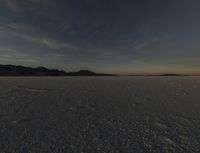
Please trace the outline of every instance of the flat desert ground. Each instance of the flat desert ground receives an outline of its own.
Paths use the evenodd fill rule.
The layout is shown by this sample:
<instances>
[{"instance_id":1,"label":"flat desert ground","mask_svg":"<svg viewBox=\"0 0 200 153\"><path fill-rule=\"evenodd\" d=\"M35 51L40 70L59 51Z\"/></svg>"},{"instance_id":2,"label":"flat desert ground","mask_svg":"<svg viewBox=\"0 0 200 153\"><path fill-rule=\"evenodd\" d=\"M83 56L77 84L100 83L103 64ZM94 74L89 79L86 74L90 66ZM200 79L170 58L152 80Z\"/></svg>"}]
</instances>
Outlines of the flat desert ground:
<instances>
[{"instance_id":1,"label":"flat desert ground","mask_svg":"<svg viewBox=\"0 0 200 153\"><path fill-rule=\"evenodd\" d=\"M0 77L0 153L200 153L200 77L6 77Z\"/></svg>"}]
</instances>

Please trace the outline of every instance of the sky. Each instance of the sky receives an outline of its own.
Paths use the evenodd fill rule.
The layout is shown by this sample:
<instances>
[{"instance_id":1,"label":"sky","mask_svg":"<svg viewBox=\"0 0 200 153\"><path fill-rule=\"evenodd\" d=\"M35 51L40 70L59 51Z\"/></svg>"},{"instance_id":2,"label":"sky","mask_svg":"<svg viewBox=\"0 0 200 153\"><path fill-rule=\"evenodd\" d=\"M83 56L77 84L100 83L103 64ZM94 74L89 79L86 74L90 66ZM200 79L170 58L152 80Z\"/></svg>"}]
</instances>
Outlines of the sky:
<instances>
[{"instance_id":1,"label":"sky","mask_svg":"<svg viewBox=\"0 0 200 153\"><path fill-rule=\"evenodd\" d=\"M81 69L87 69L99 72L126 74L151 74L170 73L193 74L200 74L200 0L0 0L0 64L9 64L29 66L33 67L42 66L61 69L68 71L75 71Z\"/></svg>"}]
</instances>

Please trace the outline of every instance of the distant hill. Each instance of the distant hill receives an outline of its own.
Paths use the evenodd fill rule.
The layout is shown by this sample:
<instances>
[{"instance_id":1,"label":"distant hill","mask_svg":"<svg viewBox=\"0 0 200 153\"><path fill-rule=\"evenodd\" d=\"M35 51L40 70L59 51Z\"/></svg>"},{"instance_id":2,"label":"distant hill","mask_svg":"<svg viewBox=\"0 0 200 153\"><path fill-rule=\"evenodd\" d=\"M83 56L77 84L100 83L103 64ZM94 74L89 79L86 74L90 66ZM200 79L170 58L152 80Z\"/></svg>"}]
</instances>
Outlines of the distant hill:
<instances>
[{"instance_id":1,"label":"distant hill","mask_svg":"<svg viewBox=\"0 0 200 153\"><path fill-rule=\"evenodd\" d=\"M116 75L109 74L95 73L91 71L85 70L81 70L77 72L66 72L62 70L52 69L48 69L44 67L40 67L34 68L22 66L8 65L0 65L0 76L114 76Z\"/></svg>"},{"instance_id":2,"label":"distant hill","mask_svg":"<svg viewBox=\"0 0 200 153\"><path fill-rule=\"evenodd\" d=\"M67 72L67 76L115 76L117 75L109 74L99 73L95 73L91 71L87 70L81 70L77 72Z\"/></svg>"},{"instance_id":3,"label":"distant hill","mask_svg":"<svg viewBox=\"0 0 200 153\"><path fill-rule=\"evenodd\" d=\"M174 74L170 73L172 74L164 74L161 76L183 76L179 74Z\"/></svg>"},{"instance_id":4,"label":"distant hill","mask_svg":"<svg viewBox=\"0 0 200 153\"><path fill-rule=\"evenodd\" d=\"M66 75L66 72L64 71L60 71L56 69L48 69L44 67L40 67L34 68L21 66L9 65L0 65L0 76L59 76Z\"/></svg>"},{"instance_id":5,"label":"distant hill","mask_svg":"<svg viewBox=\"0 0 200 153\"><path fill-rule=\"evenodd\" d=\"M154 76L190 76L188 75L184 75L178 74L169 73L165 74L160 74L146 75L127 75L130 76L151 76L149 77Z\"/></svg>"},{"instance_id":6,"label":"distant hill","mask_svg":"<svg viewBox=\"0 0 200 153\"><path fill-rule=\"evenodd\" d=\"M171 73L165 73L167 74L155 75L147 75L150 76L188 76L186 75L177 74Z\"/></svg>"}]
</instances>

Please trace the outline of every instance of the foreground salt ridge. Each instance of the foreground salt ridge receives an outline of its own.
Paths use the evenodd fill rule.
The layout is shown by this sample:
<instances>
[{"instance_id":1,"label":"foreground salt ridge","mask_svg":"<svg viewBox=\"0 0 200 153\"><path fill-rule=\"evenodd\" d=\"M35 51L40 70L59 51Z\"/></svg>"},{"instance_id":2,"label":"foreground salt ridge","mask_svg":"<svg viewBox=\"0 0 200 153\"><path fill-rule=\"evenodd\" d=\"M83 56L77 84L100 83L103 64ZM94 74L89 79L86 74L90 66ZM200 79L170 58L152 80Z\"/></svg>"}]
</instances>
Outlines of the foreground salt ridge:
<instances>
[{"instance_id":1,"label":"foreground salt ridge","mask_svg":"<svg viewBox=\"0 0 200 153\"><path fill-rule=\"evenodd\" d=\"M182 152L187 153L200 151L200 127L200 107L199 98L200 78L196 77L192 78L185 77L173 78L161 78L157 77L147 78L99 78L92 77L88 78L6 78L0 78L0 152L82 152L86 153L99 152L146 152Z\"/></svg>"}]
</instances>

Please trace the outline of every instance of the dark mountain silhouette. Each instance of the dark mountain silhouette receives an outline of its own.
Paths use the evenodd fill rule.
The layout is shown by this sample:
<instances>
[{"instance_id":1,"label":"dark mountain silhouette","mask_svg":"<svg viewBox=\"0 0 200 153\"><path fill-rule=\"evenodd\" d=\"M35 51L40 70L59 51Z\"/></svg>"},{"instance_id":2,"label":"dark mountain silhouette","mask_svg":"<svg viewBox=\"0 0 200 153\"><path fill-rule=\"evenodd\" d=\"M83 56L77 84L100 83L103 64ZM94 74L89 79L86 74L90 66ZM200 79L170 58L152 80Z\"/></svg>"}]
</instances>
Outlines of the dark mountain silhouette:
<instances>
[{"instance_id":1,"label":"dark mountain silhouette","mask_svg":"<svg viewBox=\"0 0 200 153\"><path fill-rule=\"evenodd\" d=\"M51 69L51 70L44 67L40 67L34 68L21 66L9 65L0 65L0 76L59 76L66 75L66 72L55 69Z\"/></svg>"},{"instance_id":2,"label":"dark mountain silhouette","mask_svg":"<svg viewBox=\"0 0 200 153\"><path fill-rule=\"evenodd\" d=\"M34 68L22 66L8 65L0 65L0 76L116 76L111 74L95 73L91 71L85 70L81 70L77 72L66 72L62 70L52 69L48 69L44 67L40 67Z\"/></svg>"},{"instance_id":3,"label":"dark mountain silhouette","mask_svg":"<svg viewBox=\"0 0 200 153\"><path fill-rule=\"evenodd\" d=\"M69 72L68 71L67 76L115 76L117 75L109 74L99 73L95 73L91 71L87 70L81 70L77 72Z\"/></svg>"},{"instance_id":4,"label":"dark mountain silhouette","mask_svg":"<svg viewBox=\"0 0 200 153\"><path fill-rule=\"evenodd\" d=\"M164 74L161 76L183 76L179 74L167 73L169 74Z\"/></svg>"}]
</instances>

